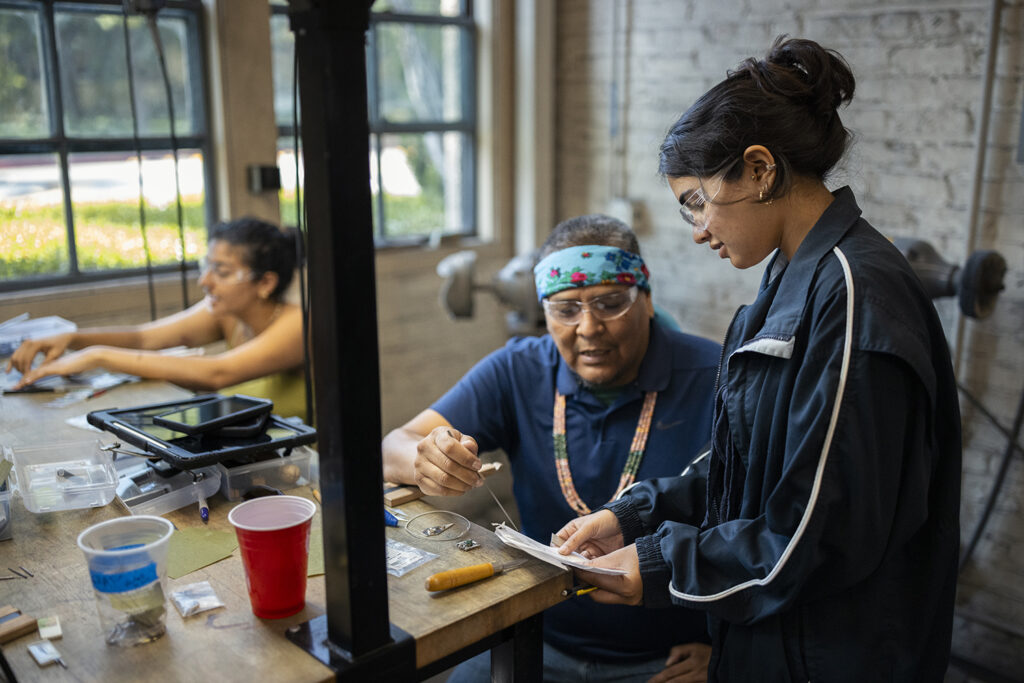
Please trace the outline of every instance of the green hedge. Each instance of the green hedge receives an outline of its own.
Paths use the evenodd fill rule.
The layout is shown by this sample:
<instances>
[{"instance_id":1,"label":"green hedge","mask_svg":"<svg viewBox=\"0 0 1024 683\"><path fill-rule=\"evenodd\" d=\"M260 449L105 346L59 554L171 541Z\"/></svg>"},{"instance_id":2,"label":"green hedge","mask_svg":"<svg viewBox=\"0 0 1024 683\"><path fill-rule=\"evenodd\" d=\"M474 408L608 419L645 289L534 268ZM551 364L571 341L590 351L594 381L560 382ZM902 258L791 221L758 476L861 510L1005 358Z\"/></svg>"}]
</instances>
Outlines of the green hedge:
<instances>
[{"instance_id":1,"label":"green hedge","mask_svg":"<svg viewBox=\"0 0 1024 683\"><path fill-rule=\"evenodd\" d=\"M0 206L0 280L36 275L62 274L68 271L67 239L62 206L19 208ZM101 270L144 266L146 262L137 204L111 202L75 205L77 255L80 270ZM176 263L181 257L176 205L161 208L146 206L146 236L153 264ZM193 261L206 251L206 230L201 199L183 203L183 214L185 226L186 258Z\"/></svg>"}]
</instances>

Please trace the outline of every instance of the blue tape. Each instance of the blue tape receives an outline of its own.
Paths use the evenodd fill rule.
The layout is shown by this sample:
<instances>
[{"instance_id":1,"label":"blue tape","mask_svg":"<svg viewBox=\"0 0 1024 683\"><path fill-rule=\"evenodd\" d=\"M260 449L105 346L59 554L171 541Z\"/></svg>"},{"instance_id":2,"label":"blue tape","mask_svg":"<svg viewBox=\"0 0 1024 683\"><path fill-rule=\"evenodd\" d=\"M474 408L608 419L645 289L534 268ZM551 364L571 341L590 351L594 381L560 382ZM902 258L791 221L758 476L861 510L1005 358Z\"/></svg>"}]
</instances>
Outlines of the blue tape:
<instances>
[{"instance_id":1,"label":"blue tape","mask_svg":"<svg viewBox=\"0 0 1024 683\"><path fill-rule=\"evenodd\" d=\"M95 589L102 593L119 593L137 589L149 585L158 579L155 561L128 571L117 571L125 559L116 557L96 557L92 562L90 568L90 578ZM144 547L143 543L114 547L107 550L126 550Z\"/></svg>"},{"instance_id":2,"label":"blue tape","mask_svg":"<svg viewBox=\"0 0 1024 683\"><path fill-rule=\"evenodd\" d=\"M119 593L137 589L148 585L158 580L156 563L151 563L139 568L115 574L103 573L90 570L90 575L94 588L101 593Z\"/></svg>"}]
</instances>

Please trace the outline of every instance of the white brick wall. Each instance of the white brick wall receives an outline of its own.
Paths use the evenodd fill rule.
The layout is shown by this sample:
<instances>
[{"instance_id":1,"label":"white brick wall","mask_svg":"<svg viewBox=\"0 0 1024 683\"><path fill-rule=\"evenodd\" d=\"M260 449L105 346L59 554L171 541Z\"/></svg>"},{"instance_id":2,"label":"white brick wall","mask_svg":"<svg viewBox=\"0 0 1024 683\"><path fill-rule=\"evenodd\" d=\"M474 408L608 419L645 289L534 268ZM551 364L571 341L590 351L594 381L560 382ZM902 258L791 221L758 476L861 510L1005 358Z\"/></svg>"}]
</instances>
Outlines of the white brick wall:
<instances>
[{"instance_id":1,"label":"white brick wall","mask_svg":"<svg viewBox=\"0 0 1024 683\"><path fill-rule=\"evenodd\" d=\"M639 203L644 224L638 225L642 247L652 271L655 295L689 331L720 339L735 308L753 297L762 269L739 272L692 243L665 184L656 176L658 146L669 125L702 93L746 56L761 56L779 33L815 39L845 55L858 79L854 102L841 116L857 137L851 154L831 185L851 184L869 220L887 235L926 238L949 262L964 262L974 149L985 62L990 2L915 0L844 3L821 0L631 0L562 0L558 5L556 218L607 209L610 169L623 162L627 169L624 193ZM1024 93L1024 0L1004 0L976 248L996 248L1008 261L1006 287L991 318L966 322L960 380L1009 428L1024 385L1024 168L1015 162ZM986 533L960 583L953 650L1017 680L1024 667L1024 459L1016 455ZM1007 439L964 401L963 533L968 536L985 501ZM609 120L613 45L629 44L627 81L619 86L626 99L623 160L612 161ZM616 6L630 34L613 42L609 29ZM942 300L936 304L951 336L956 304Z\"/></svg>"}]
</instances>

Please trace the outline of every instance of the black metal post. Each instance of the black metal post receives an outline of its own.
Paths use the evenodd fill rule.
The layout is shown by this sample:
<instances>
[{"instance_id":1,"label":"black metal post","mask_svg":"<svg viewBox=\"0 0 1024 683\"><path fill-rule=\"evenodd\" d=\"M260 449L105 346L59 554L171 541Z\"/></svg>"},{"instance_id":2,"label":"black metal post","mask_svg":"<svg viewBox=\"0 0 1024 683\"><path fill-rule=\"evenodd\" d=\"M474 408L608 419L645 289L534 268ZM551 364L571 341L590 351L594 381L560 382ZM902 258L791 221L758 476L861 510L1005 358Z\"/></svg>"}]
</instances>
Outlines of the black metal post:
<instances>
[{"instance_id":1,"label":"black metal post","mask_svg":"<svg viewBox=\"0 0 1024 683\"><path fill-rule=\"evenodd\" d=\"M537 614L511 627L511 635L491 650L491 683L529 683L542 680L543 674L543 626L541 614Z\"/></svg>"},{"instance_id":2,"label":"black metal post","mask_svg":"<svg viewBox=\"0 0 1024 683\"><path fill-rule=\"evenodd\" d=\"M299 68L307 218L312 342L325 554L326 615L289 632L290 639L327 652L332 668L372 679L414 671L414 640L389 624L381 493L382 489L380 396L374 259L369 169L365 45L371 0L289 0Z\"/></svg>"}]
</instances>

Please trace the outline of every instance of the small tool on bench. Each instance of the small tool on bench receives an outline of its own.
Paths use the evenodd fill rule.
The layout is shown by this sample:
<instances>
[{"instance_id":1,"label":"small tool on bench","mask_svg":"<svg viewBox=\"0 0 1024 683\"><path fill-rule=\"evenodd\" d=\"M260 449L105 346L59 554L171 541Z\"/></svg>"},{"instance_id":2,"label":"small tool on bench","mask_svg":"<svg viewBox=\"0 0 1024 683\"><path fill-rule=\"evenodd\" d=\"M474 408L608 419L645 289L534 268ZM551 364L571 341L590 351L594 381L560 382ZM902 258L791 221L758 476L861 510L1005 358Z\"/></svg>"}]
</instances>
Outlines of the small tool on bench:
<instances>
[{"instance_id":1,"label":"small tool on bench","mask_svg":"<svg viewBox=\"0 0 1024 683\"><path fill-rule=\"evenodd\" d=\"M37 629L37 620L30 616L22 614L21 611L9 605L0 607L0 643L4 643L34 631Z\"/></svg>"},{"instance_id":2,"label":"small tool on bench","mask_svg":"<svg viewBox=\"0 0 1024 683\"><path fill-rule=\"evenodd\" d=\"M427 577L425 584L426 590L432 592L445 590L464 585L496 575L519 567L528 562L530 558L524 558L518 560L502 563L495 562L479 564L440 572Z\"/></svg>"}]
</instances>

